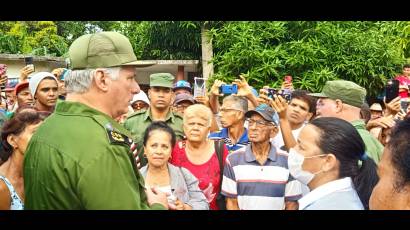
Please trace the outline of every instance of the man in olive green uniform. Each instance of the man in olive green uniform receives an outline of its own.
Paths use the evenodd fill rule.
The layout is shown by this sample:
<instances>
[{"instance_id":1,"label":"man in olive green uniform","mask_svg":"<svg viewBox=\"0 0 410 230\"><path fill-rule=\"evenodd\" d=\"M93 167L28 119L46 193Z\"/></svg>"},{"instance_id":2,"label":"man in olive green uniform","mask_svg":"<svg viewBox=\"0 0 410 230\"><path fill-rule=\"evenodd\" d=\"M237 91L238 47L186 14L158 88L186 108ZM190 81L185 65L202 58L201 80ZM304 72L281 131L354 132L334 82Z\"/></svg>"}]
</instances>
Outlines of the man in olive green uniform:
<instances>
[{"instance_id":1,"label":"man in olive green uniform","mask_svg":"<svg viewBox=\"0 0 410 230\"><path fill-rule=\"evenodd\" d=\"M366 94L366 90L358 85L350 81L340 80L336 80L332 81L327 81L321 93L309 94L318 98L316 110L317 117L336 117L348 121L356 128L363 140L366 146L366 153L377 163L380 161L383 150L383 145L366 130L364 121L360 117L360 113L361 107L365 101Z\"/></svg>"},{"instance_id":2,"label":"man in olive green uniform","mask_svg":"<svg viewBox=\"0 0 410 230\"><path fill-rule=\"evenodd\" d=\"M144 193L144 180L136 168L134 159L130 150L132 142L130 133L113 119L127 112L128 104L134 94L139 92L139 87L135 80L136 68L136 57L128 38L116 32L101 32L101 33L83 35L73 42L69 50L69 55L73 70L66 78L67 99L58 104L55 111L39 128L33 136L25 153L24 169L25 209L168 209L166 194L149 187Z\"/></svg>"},{"instance_id":3,"label":"man in olive green uniform","mask_svg":"<svg viewBox=\"0 0 410 230\"><path fill-rule=\"evenodd\" d=\"M173 74L165 73L150 74L150 88L148 91L148 96L150 99L150 107L146 110L136 112L130 115L123 126L131 132L137 145L138 151L138 158L140 161L140 167L146 165L147 161L143 156L143 137L146 129L153 121L162 120L166 122L174 131L179 141L184 137L183 128L183 119L181 114L172 111L172 106L175 96L172 90L174 77Z\"/></svg>"}]
</instances>

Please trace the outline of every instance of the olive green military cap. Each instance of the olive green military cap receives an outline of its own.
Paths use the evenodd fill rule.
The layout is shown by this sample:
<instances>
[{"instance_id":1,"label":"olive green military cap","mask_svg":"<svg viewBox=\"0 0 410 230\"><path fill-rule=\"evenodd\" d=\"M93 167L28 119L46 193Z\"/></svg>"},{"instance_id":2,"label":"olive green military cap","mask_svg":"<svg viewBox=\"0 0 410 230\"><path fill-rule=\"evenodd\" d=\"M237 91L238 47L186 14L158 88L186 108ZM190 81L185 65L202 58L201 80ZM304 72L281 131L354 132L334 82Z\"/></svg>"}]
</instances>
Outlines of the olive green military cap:
<instances>
[{"instance_id":1,"label":"olive green military cap","mask_svg":"<svg viewBox=\"0 0 410 230\"><path fill-rule=\"evenodd\" d=\"M344 103L360 108L365 101L366 91L367 90L353 82L344 80L335 80L333 81L327 81L321 93L314 93L308 94L315 97L324 98L329 98L334 100L339 99Z\"/></svg>"},{"instance_id":2,"label":"olive green military cap","mask_svg":"<svg viewBox=\"0 0 410 230\"><path fill-rule=\"evenodd\" d=\"M135 55L129 39L125 36L117 32L101 32L97 33L84 35L76 39L69 48L69 59L68 59L71 69L76 70L76 69L99 68L132 65L138 67L146 67L155 64L154 62L146 61L138 61Z\"/></svg>"},{"instance_id":3,"label":"olive green military cap","mask_svg":"<svg viewBox=\"0 0 410 230\"><path fill-rule=\"evenodd\" d=\"M158 87L162 87L173 88L173 82L175 77L172 74L168 73L156 73L150 75L150 87L154 87L154 86Z\"/></svg>"}]
</instances>

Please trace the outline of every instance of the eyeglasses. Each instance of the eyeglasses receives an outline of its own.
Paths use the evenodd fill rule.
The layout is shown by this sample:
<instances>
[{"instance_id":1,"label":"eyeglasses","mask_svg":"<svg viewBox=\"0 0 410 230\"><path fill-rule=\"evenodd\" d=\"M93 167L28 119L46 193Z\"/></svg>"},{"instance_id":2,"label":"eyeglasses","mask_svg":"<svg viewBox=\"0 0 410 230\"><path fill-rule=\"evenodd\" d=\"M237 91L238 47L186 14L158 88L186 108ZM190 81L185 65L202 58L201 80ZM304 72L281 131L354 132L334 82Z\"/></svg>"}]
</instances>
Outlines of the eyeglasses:
<instances>
[{"instance_id":1,"label":"eyeglasses","mask_svg":"<svg viewBox=\"0 0 410 230\"><path fill-rule=\"evenodd\" d=\"M223 111L224 113L227 112L238 111L243 112L243 111L238 109L232 108L220 108L220 110L218 110L222 113Z\"/></svg>"},{"instance_id":2,"label":"eyeglasses","mask_svg":"<svg viewBox=\"0 0 410 230\"><path fill-rule=\"evenodd\" d=\"M248 118L244 119L248 122L249 126L249 127L256 123L256 126L259 127L263 127L267 126L272 125L272 123L260 120L258 121L253 120L253 119Z\"/></svg>"},{"instance_id":3,"label":"eyeglasses","mask_svg":"<svg viewBox=\"0 0 410 230\"><path fill-rule=\"evenodd\" d=\"M180 109L184 109L184 110L190 106L191 105L188 105L178 104L174 106L175 108Z\"/></svg>"}]
</instances>

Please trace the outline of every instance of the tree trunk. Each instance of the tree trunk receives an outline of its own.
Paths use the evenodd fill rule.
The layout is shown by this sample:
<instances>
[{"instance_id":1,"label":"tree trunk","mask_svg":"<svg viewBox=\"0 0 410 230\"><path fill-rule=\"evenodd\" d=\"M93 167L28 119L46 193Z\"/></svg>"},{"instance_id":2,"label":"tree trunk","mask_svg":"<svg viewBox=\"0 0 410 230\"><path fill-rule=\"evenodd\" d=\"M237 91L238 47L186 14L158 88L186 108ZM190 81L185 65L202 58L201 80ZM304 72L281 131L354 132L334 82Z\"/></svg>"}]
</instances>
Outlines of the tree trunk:
<instances>
[{"instance_id":1,"label":"tree trunk","mask_svg":"<svg viewBox=\"0 0 410 230\"><path fill-rule=\"evenodd\" d=\"M202 25L201 30L201 40L202 56L203 78L207 79L212 76L214 72L213 65L214 64L210 63L211 60L213 56L213 52L212 43L211 43L209 38L207 35L208 30L205 25Z\"/></svg>"}]
</instances>

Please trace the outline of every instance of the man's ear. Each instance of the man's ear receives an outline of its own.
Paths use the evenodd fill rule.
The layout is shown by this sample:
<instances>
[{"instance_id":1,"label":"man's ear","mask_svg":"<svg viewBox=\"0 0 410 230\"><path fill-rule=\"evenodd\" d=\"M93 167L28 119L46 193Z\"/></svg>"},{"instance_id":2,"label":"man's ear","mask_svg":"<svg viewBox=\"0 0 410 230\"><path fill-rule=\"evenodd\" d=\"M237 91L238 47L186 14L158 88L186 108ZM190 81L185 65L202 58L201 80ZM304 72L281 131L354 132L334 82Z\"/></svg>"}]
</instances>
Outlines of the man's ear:
<instances>
[{"instance_id":1,"label":"man's ear","mask_svg":"<svg viewBox=\"0 0 410 230\"><path fill-rule=\"evenodd\" d=\"M271 129L270 133L270 137L273 138L278 134L278 130L279 131L277 126L273 126Z\"/></svg>"},{"instance_id":2,"label":"man's ear","mask_svg":"<svg viewBox=\"0 0 410 230\"><path fill-rule=\"evenodd\" d=\"M103 69L96 69L93 80L95 84L98 89L104 92L107 92L109 87L108 87L111 80L108 75L108 73L107 75Z\"/></svg>"},{"instance_id":3,"label":"man's ear","mask_svg":"<svg viewBox=\"0 0 410 230\"><path fill-rule=\"evenodd\" d=\"M336 105L336 112L339 113L343 111L343 103L340 99L336 99L335 101Z\"/></svg>"},{"instance_id":4,"label":"man's ear","mask_svg":"<svg viewBox=\"0 0 410 230\"><path fill-rule=\"evenodd\" d=\"M148 95L147 95L149 100L151 100L151 89L148 89Z\"/></svg>"},{"instance_id":5,"label":"man's ear","mask_svg":"<svg viewBox=\"0 0 410 230\"><path fill-rule=\"evenodd\" d=\"M175 92L171 91L172 96L171 97L171 103L170 101L171 107L173 105L176 97Z\"/></svg>"}]
</instances>

